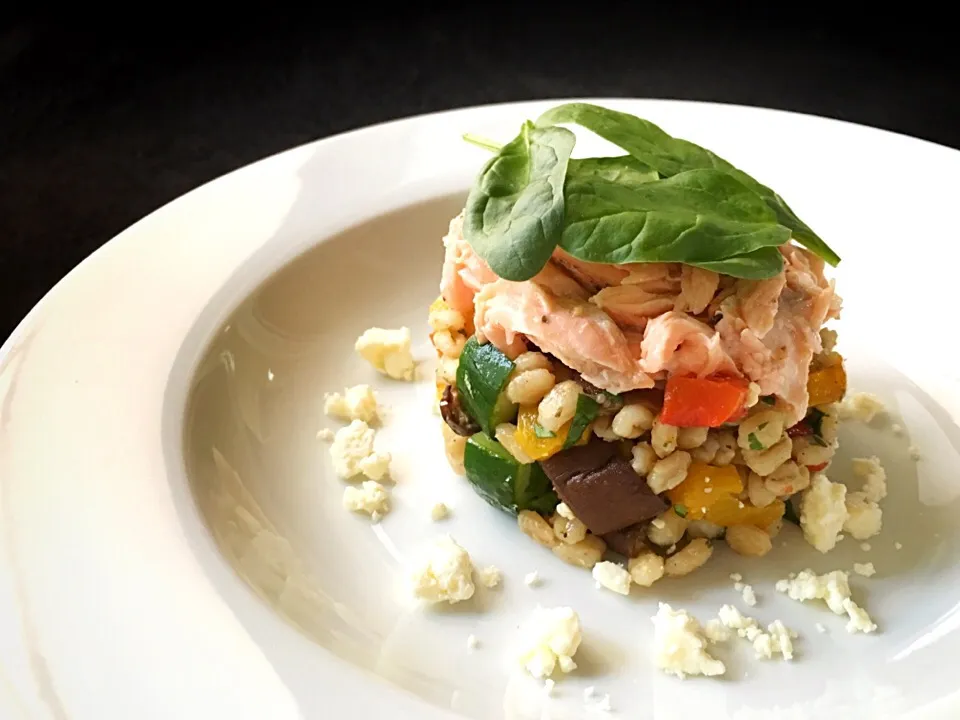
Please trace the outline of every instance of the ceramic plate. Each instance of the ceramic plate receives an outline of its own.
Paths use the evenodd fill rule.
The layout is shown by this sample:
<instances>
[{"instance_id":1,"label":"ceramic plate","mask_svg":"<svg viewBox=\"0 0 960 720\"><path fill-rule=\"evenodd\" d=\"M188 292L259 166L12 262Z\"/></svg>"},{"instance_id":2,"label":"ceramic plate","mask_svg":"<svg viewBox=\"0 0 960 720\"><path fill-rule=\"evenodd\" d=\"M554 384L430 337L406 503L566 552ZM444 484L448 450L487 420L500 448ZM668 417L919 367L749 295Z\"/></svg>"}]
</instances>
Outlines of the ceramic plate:
<instances>
[{"instance_id":1,"label":"ceramic plate","mask_svg":"<svg viewBox=\"0 0 960 720\"><path fill-rule=\"evenodd\" d=\"M960 153L919 140L820 118L742 107L662 101L601 100L706 146L775 188L845 258L834 276L845 302L839 337L854 389L879 393L890 412L880 423L843 426L833 479L849 480L849 458L877 453L890 476L882 532L866 551L849 538L828 555L817 554L790 525L762 560L747 561L722 548L702 572L623 597L595 589L588 573L566 565L520 535L512 519L484 504L444 462L434 395L425 310L437 293L444 234L485 154L460 140L466 131L504 140L553 102L499 105L417 117L353 132L282 153L208 184L150 215L88 258L43 300L0 351L0 625L3 708L13 717L47 720L378 717L569 718L598 716L582 699L588 685L610 696L614 716L634 718L954 718L960 716L955 667L960 658L959 376L954 315L960 248L953 223ZM755 587L760 603L750 612L766 624L779 617L800 634L794 662L759 661L742 641L720 652L729 669L725 680L678 679L660 674L651 662L652 615L662 599L708 620L722 603L742 604L727 575L735 570ZM360 382L373 384L388 412L377 443L394 454L394 510L377 526L340 508L342 490L317 431L337 424L322 415L322 393ZM405 592L403 562L439 533L451 533L480 565L495 564L504 571L504 586L451 609L419 608ZM585 634L576 673L559 678L552 696L517 668L510 648L518 625L538 605L571 605L581 616ZM821 572L870 560L879 572L869 580L853 575L854 593L880 626L875 635L847 635L842 618L774 593L774 580L808 566ZM422 378L414 384L386 381L354 356L353 341L365 328L410 326ZM429 508L439 500L453 508L448 521L432 523ZM522 580L533 569L544 579L535 590Z\"/></svg>"}]
</instances>

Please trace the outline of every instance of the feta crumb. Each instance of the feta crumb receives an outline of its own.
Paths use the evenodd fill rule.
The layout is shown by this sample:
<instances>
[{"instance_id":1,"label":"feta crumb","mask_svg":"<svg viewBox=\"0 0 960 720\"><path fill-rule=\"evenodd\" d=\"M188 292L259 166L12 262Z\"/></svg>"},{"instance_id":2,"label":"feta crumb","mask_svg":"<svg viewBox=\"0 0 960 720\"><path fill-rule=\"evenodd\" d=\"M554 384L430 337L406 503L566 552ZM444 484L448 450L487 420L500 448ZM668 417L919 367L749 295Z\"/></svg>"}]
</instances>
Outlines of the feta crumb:
<instances>
[{"instance_id":1,"label":"feta crumb","mask_svg":"<svg viewBox=\"0 0 960 720\"><path fill-rule=\"evenodd\" d=\"M850 419L866 423L871 422L876 415L885 412L885 405L875 394L864 392L850 393L838 406L841 419Z\"/></svg>"},{"instance_id":2,"label":"feta crumb","mask_svg":"<svg viewBox=\"0 0 960 720\"><path fill-rule=\"evenodd\" d=\"M339 393L330 393L325 395L324 410L325 414L349 421L356 420L361 420L369 424L376 422L378 418L378 406L376 396L369 385L361 384L345 389L343 396Z\"/></svg>"},{"instance_id":3,"label":"feta crumb","mask_svg":"<svg viewBox=\"0 0 960 720\"><path fill-rule=\"evenodd\" d=\"M335 434L331 429L327 428L323 428L318 431L316 435L317 439L322 441L329 442L333 441Z\"/></svg>"},{"instance_id":4,"label":"feta crumb","mask_svg":"<svg viewBox=\"0 0 960 720\"><path fill-rule=\"evenodd\" d=\"M591 701L596 695L596 687L591 685L585 688L583 693L584 701L587 702Z\"/></svg>"},{"instance_id":5,"label":"feta crumb","mask_svg":"<svg viewBox=\"0 0 960 720\"><path fill-rule=\"evenodd\" d=\"M418 560L411 575L414 595L419 598L431 603L447 602L452 604L472 598L475 589L472 579L473 565L468 553L448 534L435 539Z\"/></svg>"},{"instance_id":6,"label":"feta crumb","mask_svg":"<svg viewBox=\"0 0 960 720\"><path fill-rule=\"evenodd\" d=\"M684 610L674 611L669 604L660 602L658 612L652 619L654 626L654 660L657 667L669 674L673 674L682 679L689 675L717 676L725 674L726 668L723 662L711 656L706 650L708 642L698 621Z\"/></svg>"},{"instance_id":7,"label":"feta crumb","mask_svg":"<svg viewBox=\"0 0 960 720\"><path fill-rule=\"evenodd\" d=\"M911 459L918 462L921 458L920 448L915 444L909 445L908 451Z\"/></svg>"},{"instance_id":8,"label":"feta crumb","mask_svg":"<svg viewBox=\"0 0 960 720\"><path fill-rule=\"evenodd\" d=\"M730 629L725 626L721 620L714 618L707 622L704 629L706 637L713 643L725 642L730 638L731 634Z\"/></svg>"},{"instance_id":9,"label":"feta crumb","mask_svg":"<svg viewBox=\"0 0 960 720\"><path fill-rule=\"evenodd\" d=\"M538 586L540 583L540 577L538 571L531 571L524 576L524 582L527 586L532 587Z\"/></svg>"},{"instance_id":10,"label":"feta crumb","mask_svg":"<svg viewBox=\"0 0 960 720\"><path fill-rule=\"evenodd\" d=\"M432 521L441 521L449 516L449 508L444 502L435 503L431 509L430 513Z\"/></svg>"},{"instance_id":11,"label":"feta crumb","mask_svg":"<svg viewBox=\"0 0 960 720\"><path fill-rule=\"evenodd\" d=\"M569 520L574 520L576 519L573 513L570 509L565 503L561 502L556 506L555 512L562 517Z\"/></svg>"},{"instance_id":12,"label":"feta crumb","mask_svg":"<svg viewBox=\"0 0 960 720\"><path fill-rule=\"evenodd\" d=\"M756 596L753 587L750 585L744 585L742 589L742 596L745 603L750 606L756 606L757 602Z\"/></svg>"},{"instance_id":13,"label":"feta crumb","mask_svg":"<svg viewBox=\"0 0 960 720\"><path fill-rule=\"evenodd\" d=\"M860 549L865 552L869 552L872 548L871 544L866 542L862 542L860 546Z\"/></svg>"},{"instance_id":14,"label":"feta crumb","mask_svg":"<svg viewBox=\"0 0 960 720\"><path fill-rule=\"evenodd\" d=\"M378 482L371 480L367 480L359 487L349 486L344 489L342 500L343 508L355 512L363 512L369 514L376 521L389 511L389 498L386 488Z\"/></svg>"},{"instance_id":15,"label":"feta crumb","mask_svg":"<svg viewBox=\"0 0 960 720\"><path fill-rule=\"evenodd\" d=\"M901 550L903 546L900 542L895 542L894 546L896 550Z\"/></svg>"},{"instance_id":16,"label":"feta crumb","mask_svg":"<svg viewBox=\"0 0 960 720\"><path fill-rule=\"evenodd\" d=\"M872 577L876 573L875 568L872 562L867 563L854 563L853 568L854 572L864 577Z\"/></svg>"},{"instance_id":17,"label":"feta crumb","mask_svg":"<svg viewBox=\"0 0 960 720\"><path fill-rule=\"evenodd\" d=\"M796 578L779 580L776 584L777 591L786 593L790 598L801 602L817 599L824 600L831 611L838 615L847 615L849 619L847 626L849 632L871 632L877 629L867 613L852 600L847 572L837 570L818 576L811 569L806 569L797 574Z\"/></svg>"},{"instance_id":18,"label":"feta crumb","mask_svg":"<svg viewBox=\"0 0 960 720\"><path fill-rule=\"evenodd\" d=\"M555 681L547 677L544 682L544 691L547 696L552 695L555 685Z\"/></svg>"},{"instance_id":19,"label":"feta crumb","mask_svg":"<svg viewBox=\"0 0 960 720\"><path fill-rule=\"evenodd\" d=\"M816 623L815 627L818 632L822 634L827 632L827 628L821 623L817 622L819 623Z\"/></svg>"},{"instance_id":20,"label":"feta crumb","mask_svg":"<svg viewBox=\"0 0 960 720\"><path fill-rule=\"evenodd\" d=\"M362 474L373 480L381 480L389 469L390 454L374 451L374 431L363 420L354 420L348 425L337 431L330 449L330 453L335 471L342 478L350 478Z\"/></svg>"},{"instance_id":21,"label":"feta crumb","mask_svg":"<svg viewBox=\"0 0 960 720\"><path fill-rule=\"evenodd\" d=\"M467 643L468 650L473 650L479 647L479 643L478 638L473 634L468 635L466 643Z\"/></svg>"},{"instance_id":22,"label":"feta crumb","mask_svg":"<svg viewBox=\"0 0 960 720\"><path fill-rule=\"evenodd\" d=\"M501 571L496 567L491 565L478 570L478 574L481 584L490 589L495 588L501 583L502 577Z\"/></svg>"},{"instance_id":23,"label":"feta crumb","mask_svg":"<svg viewBox=\"0 0 960 720\"><path fill-rule=\"evenodd\" d=\"M521 627L519 635L519 662L530 674L538 678L544 678L551 675L557 667L565 674L577 668L573 658L581 642L581 628L579 616L570 607L545 608L537 606L532 617Z\"/></svg>"},{"instance_id":24,"label":"feta crumb","mask_svg":"<svg viewBox=\"0 0 960 720\"><path fill-rule=\"evenodd\" d=\"M740 582L743 578L741 574L737 573L732 573L729 575L729 579L735 582Z\"/></svg>"},{"instance_id":25,"label":"feta crumb","mask_svg":"<svg viewBox=\"0 0 960 720\"><path fill-rule=\"evenodd\" d=\"M619 564L607 561L603 561L598 563L593 567L592 574L598 588L602 587L622 595L629 595L632 579L630 573L623 567Z\"/></svg>"},{"instance_id":26,"label":"feta crumb","mask_svg":"<svg viewBox=\"0 0 960 720\"><path fill-rule=\"evenodd\" d=\"M864 482L862 490L866 499L877 503L887 496L886 473L877 456L863 458L853 458L852 463L853 473Z\"/></svg>"},{"instance_id":27,"label":"feta crumb","mask_svg":"<svg viewBox=\"0 0 960 720\"><path fill-rule=\"evenodd\" d=\"M367 330L355 342L355 351L378 371L392 378L410 381L414 379L415 364L410 350L411 338L409 329L405 327L397 329L384 329L375 327Z\"/></svg>"},{"instance_id":28,"label":"feta crumb","mask_svg":"<svg viewBox=\"0 0 960 720\"><path fill-rule=\"evenodd\" d=\"M770 641L763 640L763 644L764 648L763 657L772 658L773 655L779 653L784 659L789 661L793 659L793 645L792 640L796 637L796 633L785 627L781 620L778 619L768 625L766 636ZM755 652L757 649L757 643L755 640L754 645Z\"/></svg>"},{"instance_id":29,"label":"feta crumb","mask_svg":"<svg viewBox=\"0 0 960 720\"><path fill-rule=\"evenodd\" d=\"M878 534L882 528L882 510L877 502L869 500L861 490L856 492L847 493L845 502L847 513L847 517L842 528L857 540L865 540Z\"/></svg>"},{"instance_id":30,"label":"feta crumb","mask_svg":"<svg viewBox=\"0 0 960 720\"><path fill-rule=\"evenodd\" d=\"M899 424L893 424L891 428L892 432L895 436L902 436L904 432L903 427Z\"/></svg>"},{"instance_id":31,"label":"feta crumb","mask_svg":"<svg viewBox=\"0 0 960 720\"><path fill-rule=\"evenodd\" d=\"M793 660L793 648L792 639L796 637L796 633L785 627L781 621L777 620L770 624L765 633L760 627L756 619L744 615L735 607L731 605L723 605L719 612L719 622L728 629L736 631L737 635L751 643L757 657L771 659L779 653L786 660Z\"/></svg>"},{"instance_id":32,"label":"feta crumb","mask_svg":"<svg viewBox=\"0 0 960 720\"><path fill-rule=\"evenodd\" d=\"M845 500L847 490L843 484L831 482L825 475L817 474L813 478L809 487L802 493L800 523L806 541L824 554L835 547L837 539L847 519L847 511Z\"/></svg>"}]
</instances>

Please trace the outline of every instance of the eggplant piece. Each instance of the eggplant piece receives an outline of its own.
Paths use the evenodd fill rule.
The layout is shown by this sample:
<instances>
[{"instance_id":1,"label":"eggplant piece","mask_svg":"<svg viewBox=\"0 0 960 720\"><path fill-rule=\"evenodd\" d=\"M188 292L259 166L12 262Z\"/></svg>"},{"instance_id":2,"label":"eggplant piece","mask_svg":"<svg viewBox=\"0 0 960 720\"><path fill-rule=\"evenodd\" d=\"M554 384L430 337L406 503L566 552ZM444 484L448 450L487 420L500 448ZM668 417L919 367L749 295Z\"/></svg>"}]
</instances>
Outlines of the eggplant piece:
<instances>
[{"instance_id":1,"label":"eggplant piece","mask_svg":"<svg viewBox=\"0 0 960 720\"><path fill-rule=\"evenodd\" d=\"M634 558L644 553L649 549L646 531L648 523L644 522L632 525L621 530L606 534L601 537L610 549L628 558Z\"/></svg>"},{"instance_id":2,"label":"eggplant piece","mask_svg":"<svg viewBox=\"0 0 960 720\"><path fill-rule=\"evenodd\" d=\"M465 437L470 437L479 431L480 427L462 408L456 387L452 385L447 385L444 390L439 405L442 418L447 425L458 435Z\"/></svg>"},{"instance_id":3,"label":"eggplant piece","mask_svg":"<svg viewBox=\"0 0 960 720\"><path fill-rule=\"evenodd\" d=\"M559 497L586 526L593 534L604 535L653 519L669 507L668 503L653 492L642 477L635 472L629 462L618 454L616 444L599 440L562 451L541 462L544 471L553 484Z\"/></svg>"}]
</instances>

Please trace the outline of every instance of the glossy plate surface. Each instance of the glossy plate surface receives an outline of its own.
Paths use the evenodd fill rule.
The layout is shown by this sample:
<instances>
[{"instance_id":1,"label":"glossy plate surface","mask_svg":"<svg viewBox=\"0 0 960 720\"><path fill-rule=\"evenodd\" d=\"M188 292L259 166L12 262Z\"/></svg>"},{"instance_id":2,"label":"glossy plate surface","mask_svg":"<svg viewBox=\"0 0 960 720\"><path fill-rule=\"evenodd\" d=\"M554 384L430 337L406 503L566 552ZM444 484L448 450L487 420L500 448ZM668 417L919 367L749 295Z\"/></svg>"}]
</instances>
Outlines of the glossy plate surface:
<instances>
[{"instance_id":1,"label":"glossy plate surface","mask_svg":"<svg viewBox=\"0 0 960 720\"><path fill-rule=\"evenodd\" d=\"M749 562L722 548L702 572L624 598L595 588L587 573L565 565L521 535L511 519L486 506L445 464L434 400L425 310L437 292L444 233L485 155L459 138L467 131L505 140L552 103L524 103L470 109L391 122L288 151L206 185L142 220L90 257L43 300L0 351L0 709L12 716L43 719L166 718L474 717L549 718L599 717L582 700L586 686L609 695L616 715L634 718L950 718L960 716L954 667L960 658L960 475L960 377L953 317L960 251L951 222L960 153L922 141L834 121L760 109L664 101L598 100L657 122L673 134L705 145L777 190L845 259L835 274L845 307L838 329L854 389L875 391L887 402L891 416L870 426L844 425L833 479L849 480L849 458L879 454L890 479L882 532L865 552L851 538L823 557L788 526L769 557ZM723 603L734 603L766 624L778 617L801 634L793 663L758 661L740 640L719 652L730 668L726 680L678 680L655 671L650 660L651 617L661 599L709 620ZM340 508L342 489L316 431L338 425L322 415L322 393L360 382L373 383L387 412L377 444L394 455L394 511L377 526ZM451 533L480 564L503 569L504 586L451 609L424 609L407 600L403 561L439 533ZM517 627L537 604L573 606L586 628L577 673L558 679L553 696L516 669L510 647ZM817 606L796 604L773 591L774 580L808 566L822 572L870 560L879 572L869 580L852 575L855 595L881 627L875 636L848 636L842 619ZM412 328L421 381L409 385L380 378L352 353L356 335L371 326ZM756 588L760 604L747 609L727 577L736 570ZM434 524L429 509L438 500L452 506L451 519ZM544 579L536 590L522 583L531 569ZM581 132L581 153L599 149ZM469 633L481 644L468 652Z\"/></svg>"}]
</instances>

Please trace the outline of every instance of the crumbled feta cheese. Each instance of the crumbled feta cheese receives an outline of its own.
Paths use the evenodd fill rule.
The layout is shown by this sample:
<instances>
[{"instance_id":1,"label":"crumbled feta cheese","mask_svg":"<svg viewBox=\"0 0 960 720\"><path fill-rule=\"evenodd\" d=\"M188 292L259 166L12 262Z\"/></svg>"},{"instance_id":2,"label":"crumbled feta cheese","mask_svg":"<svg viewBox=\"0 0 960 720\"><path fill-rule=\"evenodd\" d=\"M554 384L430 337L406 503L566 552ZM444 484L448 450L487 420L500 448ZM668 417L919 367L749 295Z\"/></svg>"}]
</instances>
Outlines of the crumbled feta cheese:
<instances>
[{"instance_id":1,"label":"crumbled feta cheese","mask_svg":"<svg viewBox=\"0 0 960 720\"><path fill-rule=\"evenodd\" d=\"M410 381L414 379L415 364L411 352L411 337L409 329L405 327L397 329L384 329L375 327L367 330L355 342L355 351L378 371L392 378Z\"/></svg>"},{"instance_id":2,"label":"crumbled feta cheese","mask_svg":"<svg viewBox=\"0 0 960 720\"><path fill-rule=\"evenodd\" d=\"M854 563L853 569L855 573L865 577L872 577L876 573L875 568L872 562L868 563Z\"/></svg>"},{"instance_id":3,"label":"crumbled feta cheese","mask_svg":"<svg viewBox=\"0 0 960 720\"><path fill-rule=\"evenodd\" d=\"M598 562L593 568L592 575L597 584L597 588L603 587L622 595L629 595L631 582L632 581L630 573L623 567L619 564L607 561Z\"/></svg>"},{"instance_id":4,"label":"crumbled feta cheese","mask_svg":"<svg viewBox=\"0 0 960 720\"><path fill-rule=\"evenodd\" d=\"M325 396L324 409L325 414L349 421L354 420L361 420L369 424L374 423L378 418L378 408L376 395L369 385L361 384L345 389L343 396L339 393L330 393Z\"/></svg>"},{"instance_id":5,"label":"crumbled feta cheese","mask_svg":"<svg viewBox=\"0 0 960 720\"><path fill-rule=\"evenodd\" d=\"M879 502L887 496L886 474L877 455L866 458L853 458L852 465L854 474L864 481L862 491L866 499L873 502Z\"/></svg>"},{"instance_id":6,"label":"crumbled feta cheese","mask_svg":"<svg viewBox=\"0 0 960 720\"><path fill-rule=\"evenodd\" d=\"M532 587L536 586L540 584L540 577L538 571L531 571L524 576L524 583L528 586Z\"/></svg>"},{"instance_id":7,"label":"crumbled feta cheese","mask_svg":"<svg viewBox=\"0 0 960 720\"><path fill-rule=\"evenodd\" d=\"M796 633L786 628L779 619L769 625L766 632L762 630L756 619L742 614L735 606L725 605L720 608L719 614L719 621L724 627L736 631L737 635L751 643L757 657L771 659L777 654L782 655L785 660L793 660L793 648L792 639L796 637Z\"/></svg>"},{"instance_id":8,"label":"crumbled feta cheese","mask_svg":"<svg viewBox=\"0 0 960 720\"><path fill-rule=\"evenodd\" d=\"M742 575L738 573L732 573L729 575L729 579L735 582L741 582L743 579Z\"/></svg>"},{"instance_id":9,"label":"crumbled feta cheese","mask_svg":"<svg viewBox=\"0 0 960 720\"><path fill-rule=\"evenodd\" d=\"M496 566L488 566L478 570L478 574L481 584L490 589L495 588L501 583L502 575L501 571Z\"/></svg>"},{"instance_id":10,"label":"crumbled feta cheese","mask_svg":"<svg viewBox=\"0 0 960 720\"><path fill-rule=\"evenodd\" d=\"M565 674L577 668L573 658L581 642L581 627L579 617L575 611L568 607L547 608L537 607L532 617L521 627L519 635L519 662L530 674L538 678L549 677L557 667Z\"/></svg>"},{"instance_id":11,"label":"crumbled feta cheese","mask_svg":"<svg viewBox=\"0 0 960 720\"><path fill-rule=\"evenodd\" d=\"M654 626L654 661L658 668L681 679L689 675L717 676L725 673L726 668L723 662L711 656L707 651L708 641L698 621L684 610L674 611L667 603L660 603L658 612L652 619Z\"/></svg>"},{"instance_id":12,"label":"crumbled feta cheese","mask_svg":"<svg viewBox=\"0 0 960 720\"><path fill-rule=\"evenodd\" d=\"M756 606L757 602L756 596L753 587L750 585L744 585L742 589L742 596L745 603L750 606Z\"/></svg>"},{"instance_id":13,"label":"crumbled feta cheese","mask_svg":"<svg viewBox=\"0 0 960 720\"><path fill-rule=\"evenodd\" d=\"M555 681L549 678L544 680L544 691L547 696L552 695L555 685Z\"/></svg>"},{"instance_id":14,"label":"crumbled feta cheese","mask_svg":"<svg viewBox=\"0 0 960 720\"><path fill-rule=\"evenodd\" d=\"M817 622L819 623L816 623L815 627L818 632L822 634L827 632L827 628L821 623Z\"/></svg>"},{"instance_id":15,"label":"crumbled feta cheese","mask_svg":"<svg viewBox=\"0 0 960 720\"><path fill-rule=\"evenodd\" d=\"M576 519L573 513L570 509L565 503L561 502L556 506L555 512L562 517L569 520L574 520Z\"/></svg>"},{"instance_id":16,"label":"crumbled feta cheese","mask_svg":"<svg viewBox=\"0 0 960 720\"><path fill-rule=\"evenodd\" d=\"M787 594L790 598L801 602L817 599L824 600L831 611L838 615L847 615L849 619L847 626L849 632L872 632L877 628L867 613L852 600L848 577L848 573L838 570L819 576L809 569L804 569L795 578L779 580L776 584L776 589Z\"/></svg>"},{"instance_id":17,"label":"crumbled feta cheese","mask_svg":"<svg viewBox=\"0 0 960 720\"><path fill-rule=\"evenodd\" d=\"M847 489L843 484L831 482L825 475L818 474L813 477L810 486L802 493L800 523L805 539L820 552L826 553L835 547L839 535L847 518L847 511L845 500Z\"/></svg>"},{"instance_id":18,"label":"crumbled feta cheese","mask_svg":"<svg viewBox=\"0 0 960 720\"><path fill-rule=\"evenodd\" d=\"M879 533L882 528L882 510L877 503L866 498L862 491L847 493L846 502L847 517L842 528L857 540L865 540Z\"/></svg>"},{"instance_id":19,"label":"crumbled feta cheese","mask_svg":"<svg viewBox=\"0 0 960 720\"><path fill-rule=\"evenodd\" d=\"M864 392L850 393L838 406L841 419L851 419L866 423L871 422L877 414L883 413L886 409L884 404L875 394Z\"/></svg>"},{"instance_id":20,"label":"crumbled feta cheese","mask_svg":"<svg viewBox=\"0 0 960 720\"><path fill-rule=\"evenodd\" d=\"M903 427L898 424L893 424L891 428L892 431L895 436L899 436L903 435L904 431Z\"/></svg>"},{"instance_id":21,"label":"crumbled feta cheese","mask_svg":"<svg viewBox=\"0 0 960 720\"><path fill-rule=\"evenodd\" d=\"M918 462L921 458L920 448L915 444L909 445L908 451L911 459Z\"/></svg>"},{"instance_id":22,"label":"crumbled feta cheese","mask_svg":"<svg viewBox=\"0 0 960 720\"><path fill-rule=\"evenodd\" d=\"M714 618L707 622L704 628L705 636L713 643L724 642L730 638L731 634L730 629L725 626L721 620Z\"/></svg>"},{"instance_id":23,"label":"crumbled feta cheese","mask_svg":"<svg viewBox=\"0 0 960 720\"><path fill-rule=\"evenodd\" d=\"M901 550L903 546L900 542L895 542L894 546L896 550Z\"/></svg>"},{"instance_id":24,"label":"crumbled feta cheese","mask_svg":"<svg viewBox=\"0 0 960 720\"><path fill-rule=\"evenodd\" d=\"M473 634L468 635L466 643L467 643L468 650L472 650L476 649L479 645L478 638Z\"/></svg>"},{"instance_id":25,"label":"crumbled feta cheese","mask_svg":"<svg viewBox=\"0 0 960 720\"><path fill-rule=\"evenodd\" d=\"M473 566L468 553L447 534L438 538L426 549L418 560L411 575L414 595L419 598L431 603L446 602L452 604L469 599L473 596L475 588L472 579Z\"/></svg>"},{"instance_id":26,"label":"crumbled feta cheese","mask_svg":"<svg viewBox=\"0 0 960 720\"><path fill-rule=\"evenodd\" d=\"M344 489L342 500L343 508L355 512L363 512L369 514L376 521L389 511L389 498L386 488L378 482L371 480L367 480L359 487L349 486Z\"/></svg>"},{"instance_id":27,"label":"crumbled feta cheese","mask_svg":"<svg viewBox=\"0 0 960 720\"><path fill-rule=\"evenodd\" d=\"M860 546L860 549L865 552L869 552L872 548L871 544L866 542L862 542Z\"/></svg>"},{"instance_id":28,"label":"crumbled feta cheese","mask_svg":"<svg viewBox=\"0 0 960 720\"><path fill-rule=\"evenodd\" d=\"M349 425L338 430L330 449L330 453L335 471L341 478L349 478L362 474L373 480L381 480L388 470L391 457L389 453L382 453L374 451L374 431L363 420L354 420Z\"/></svg>"},{"instance_id":29,"label":"crumbled feta cheese","mask_svg":"<svg viewBox=\"0 0 960 720\"><path fill-rule=\"evenodd\" d=\"M327 428L323 428L317 432L316 437L319 440L330 442L334 440L335 434L331 429Z\"/></svg>"},{"instance_id":30,"label":"crumbled feta cheese","mask_svg":"<svg viewBox=\"0 0 960 720\"><path fill-rule=\"evenodd\" d=\"M437 502L431 509L431 519L434 521L441 521L449 516L449 508L444 502Z\"/></svg>"}]
</instances>

